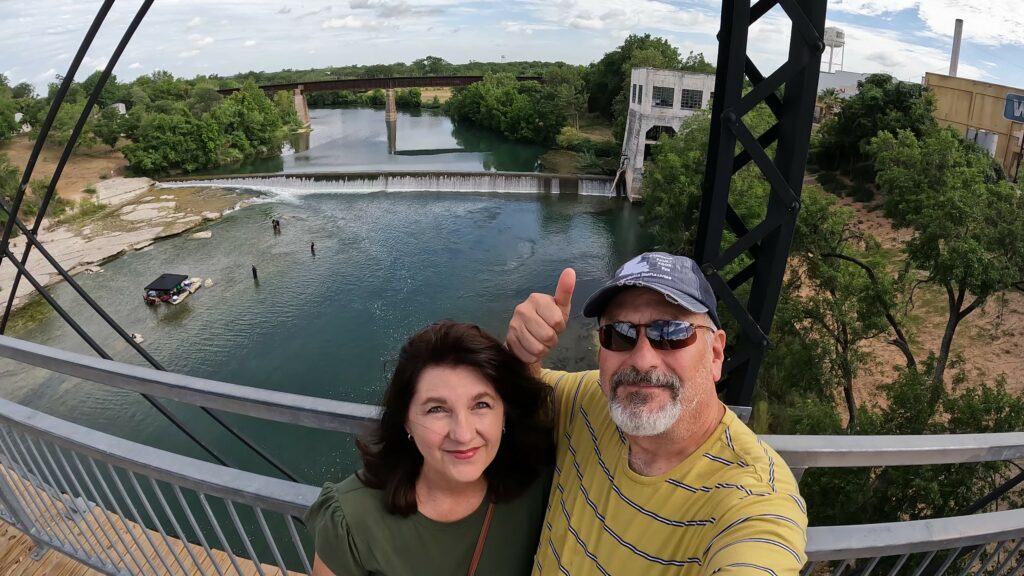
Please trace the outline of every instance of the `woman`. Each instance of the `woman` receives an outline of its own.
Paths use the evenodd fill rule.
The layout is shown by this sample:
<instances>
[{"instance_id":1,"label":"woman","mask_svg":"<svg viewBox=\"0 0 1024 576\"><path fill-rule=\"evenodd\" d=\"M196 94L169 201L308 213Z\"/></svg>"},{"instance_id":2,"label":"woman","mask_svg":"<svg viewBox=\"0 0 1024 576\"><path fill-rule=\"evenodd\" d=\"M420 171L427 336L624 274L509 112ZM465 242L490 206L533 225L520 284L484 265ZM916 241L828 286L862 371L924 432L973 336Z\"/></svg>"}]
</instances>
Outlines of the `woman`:
<instances>
[{"instance_id":1,"label":"woman","mask_svg":"<svg viewBox=\"0 0 1024 576\"><path fill-rule=\"evenodd\" d=\"M306 516L306 523L316 540L314 576L383 575L524 575L531 571L550 481L549 466L553 461L553 441L548 388L532 376L528 368L499 342L475 325L439 321L412 336L402 348L394 375L385 394L382 417L370 441L357 441L364 468L339 484L327 484Z\"/></svg>"}]
</instances>

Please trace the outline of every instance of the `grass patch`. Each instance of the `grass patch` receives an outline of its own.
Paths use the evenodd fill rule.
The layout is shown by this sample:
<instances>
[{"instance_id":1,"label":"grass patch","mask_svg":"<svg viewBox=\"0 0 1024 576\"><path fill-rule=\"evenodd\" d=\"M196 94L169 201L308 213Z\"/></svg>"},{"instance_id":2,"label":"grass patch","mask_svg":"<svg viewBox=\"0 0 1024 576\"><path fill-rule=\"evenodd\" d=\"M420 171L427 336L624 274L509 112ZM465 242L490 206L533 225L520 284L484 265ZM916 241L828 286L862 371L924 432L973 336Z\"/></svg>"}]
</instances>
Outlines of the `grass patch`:
<instances>
[{"instance_id":1,"label":"grass patch","mask_svg":"<svg viewBox=\"0 0 1024 576\"><path fill-rule=\"evenodd\" d=\"M34 294L30 298L24 305L20 306L17 310L12 312L7 329L9 335L15 336L19 332L43 320L52 313L52 309L48 303L38 294ZM5 303L8 295L3 293L3 300Z\"/></svg>"},{"instance_id":2,"label":"grass patch","mask_svg":"<svg viewBox=\"0 0 1024 576\"><path fill-rule=\"evenodd\" d=\"M78 203L74 211L68 212L57 221L63 224L74 224L88 219L104 211L106 205L94 200L86 198L82 198Z\"/></svg>"},{"instance_id":3,"label":"grass patch","mask_svg":"<svg viewBox=\"0 0 1024 576\"><path fill-rule=\"evenodd\" d=\"M90 195L95 195L97 191L95 186L94 185L90 185L84 189L84 192Z\"/></svg>"}]
</instances>

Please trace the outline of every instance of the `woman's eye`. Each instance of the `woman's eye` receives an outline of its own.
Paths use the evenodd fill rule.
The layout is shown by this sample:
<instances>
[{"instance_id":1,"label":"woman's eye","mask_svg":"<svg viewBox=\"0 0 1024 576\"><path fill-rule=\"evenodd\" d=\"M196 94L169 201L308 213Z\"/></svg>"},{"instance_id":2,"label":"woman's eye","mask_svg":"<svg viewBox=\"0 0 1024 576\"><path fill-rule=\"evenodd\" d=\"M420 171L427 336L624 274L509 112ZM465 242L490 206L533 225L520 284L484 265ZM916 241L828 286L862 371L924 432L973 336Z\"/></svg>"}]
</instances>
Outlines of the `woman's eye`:
<instances>
[{"instance_id":1,"label":"woman's eye","mask_svg":"<svg viewBox=\"0 0 1024 576\"><path fill-rule=\"evenodd\" d=\"M479 401L474 405L474 409L487 409L491 408L491 404L487 402L483 401Z\"/></svg>"},{"instance_id":2,"label":"woman's eye","mask_svg":"<svg viewBox=\"0 0 1024 576\"><path fill-rule=\"evenodd\" d=\"M444 413L446 409L442 406L432 406L425 412L428 414L435 414Z\"/></svg>"}]
</instances>

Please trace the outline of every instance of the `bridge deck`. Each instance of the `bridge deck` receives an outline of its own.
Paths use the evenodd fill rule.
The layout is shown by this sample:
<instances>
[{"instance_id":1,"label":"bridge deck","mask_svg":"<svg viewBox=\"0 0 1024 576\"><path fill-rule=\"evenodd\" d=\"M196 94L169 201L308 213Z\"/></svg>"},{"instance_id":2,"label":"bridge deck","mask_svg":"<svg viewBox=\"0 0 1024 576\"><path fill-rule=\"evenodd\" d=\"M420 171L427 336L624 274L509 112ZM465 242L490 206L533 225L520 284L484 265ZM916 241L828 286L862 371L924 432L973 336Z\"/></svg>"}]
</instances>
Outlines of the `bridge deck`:
<instances>
[{"instance_id":1,"label":"bridge deck","mask_svg":"<svg viewBox=\"0 0 1024 576\"><path fill-rule=\"evenodd\" d=\"M72 538L86 542L92 549L101 548L109 555L135 557L143 564L144 574L170 574L180 576L215 574L221 571L226 575L238 575L228 554L213 548L209 556L203 547L169 537L174 553L169 550L159 533L108 512L109 516L96 506L92 506L92 514L84 514L73 532ZM35 545L27 535L8 523L0 521L0 576L74 576L103 574L54 549L48 550L38 561L31 558ZM45 501L46 493L24 480L10 469L0 465L0 475L10 483L17 482L20 489L37 491L40 500ZM236 560L243 576L255 576L259 574L254 562L236 555ZM269 576L282 574L277 566L261 564L263 573ZM51 501L54 513L63 514L67 511L61 503ZM302 576L301 573L288 571L288 576ZM199 561L199 567L192 558L193 554ZM182 558L179 565L174 557ZM165 566L164 561L170 568L170 573ZM214 568L215 562L220 570Z\"/></svg>"}]
</instances>

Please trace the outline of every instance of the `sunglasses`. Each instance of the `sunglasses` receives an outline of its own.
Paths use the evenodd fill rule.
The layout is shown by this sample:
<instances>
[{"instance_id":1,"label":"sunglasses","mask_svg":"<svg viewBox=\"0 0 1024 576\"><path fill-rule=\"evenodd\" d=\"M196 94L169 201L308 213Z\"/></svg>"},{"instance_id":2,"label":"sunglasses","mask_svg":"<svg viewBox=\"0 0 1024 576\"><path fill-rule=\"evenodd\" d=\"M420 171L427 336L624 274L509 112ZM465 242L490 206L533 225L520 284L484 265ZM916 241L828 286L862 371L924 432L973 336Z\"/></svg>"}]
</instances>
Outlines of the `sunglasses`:
<instances>
[{"instance_id":1,"label":"sunglasses","mask_svg":"<svg viewBox=\"0 0 1024 576\"><path fill-rule=\"evenodd\" d=\"M628 322L615 322L603 325L598 328L599 342L604 349L616 352L623 352L632 350L637 344L641 327L651 347L658 350L678 350L692 345L696 340L696 334L698 327L713 331L717 330L710 326L692 324L681 320L655 320L646 324L636 324Z\"/></svg>"}]
</instances>

